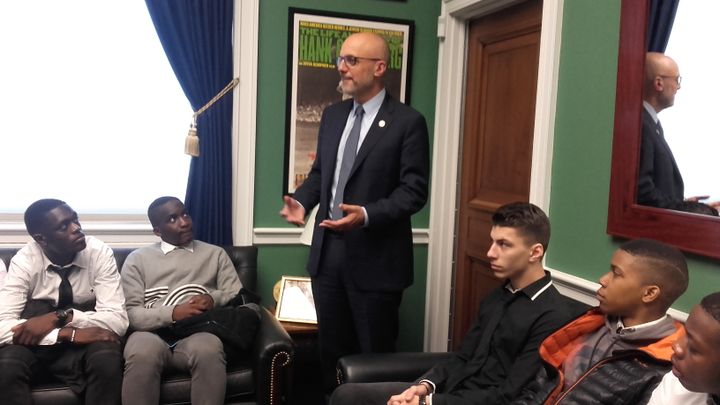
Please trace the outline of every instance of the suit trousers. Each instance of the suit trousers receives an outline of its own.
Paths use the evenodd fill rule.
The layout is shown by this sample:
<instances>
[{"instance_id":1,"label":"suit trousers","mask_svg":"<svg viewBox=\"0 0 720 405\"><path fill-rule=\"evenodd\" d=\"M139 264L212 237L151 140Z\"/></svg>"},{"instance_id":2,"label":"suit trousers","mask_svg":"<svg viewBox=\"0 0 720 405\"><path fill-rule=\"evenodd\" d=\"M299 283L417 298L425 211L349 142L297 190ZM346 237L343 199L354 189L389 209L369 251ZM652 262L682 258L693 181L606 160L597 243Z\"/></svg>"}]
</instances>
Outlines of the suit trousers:
<instances>
[{"instance_id":1,"label":"suit trousers","mask_svg":"<svg viewBox=\"0 0 720 405\"><path fill-rule=\"evenodd\" d=\"M318 274L311 280L318 321L318 336L323 374L324 387L329 393L336 385L336 363L342 356L359 353L394 352L399 329L399 308L402 297L402 291L373 291L359 290L355 286L347 265L346 244L342 234L325 231L322 253Z\"/></svg>"},{"instance_id":2,"label":"suit trousers","mask_svg":"<svg viewBox=\"0 0 720 405\"><path fill-rule=\"evenodd\" d=\"M65 344L58 344L51 346L37 346L29 347L18 345L7 345L0 348L0 391L3 404L15 404L22 405L31 404L30 383L49 375L53 376L63 381L77 394L84 397L84 404L119 404L122 376L122 357L119 343L97 342L84 346Z\"/></svg>"},{"instance_id":3,"label":"suit trousers","mask_svg":"<svg viewBox=\"0 0 720 405\"><path fill-rule=\"evenodd\" d=\"M191 404L196 405L204 404L215 405L224 403L226 383L226 360L222 342L217 336L204 332L199 332L180 340L172 348L156 334L151 332L136 331L129 336L124 350L125 368L122 395L123 405L158 405L160 398L160 389L161 377L164 370L190 371L191 377Z\"/></svg>"},{"instance_id":4,"label":"suit trousers","mask_svg":"<svg viewBox=\"0 0 720 405\"><path fill-rule=\"evenodd\" d=\"M391 396L399 394L415 384L406 382L378 382L376 383L353 383L343 384L337 387L330 400L329 405L385 405Z\"/></svg>"}]
</instances>

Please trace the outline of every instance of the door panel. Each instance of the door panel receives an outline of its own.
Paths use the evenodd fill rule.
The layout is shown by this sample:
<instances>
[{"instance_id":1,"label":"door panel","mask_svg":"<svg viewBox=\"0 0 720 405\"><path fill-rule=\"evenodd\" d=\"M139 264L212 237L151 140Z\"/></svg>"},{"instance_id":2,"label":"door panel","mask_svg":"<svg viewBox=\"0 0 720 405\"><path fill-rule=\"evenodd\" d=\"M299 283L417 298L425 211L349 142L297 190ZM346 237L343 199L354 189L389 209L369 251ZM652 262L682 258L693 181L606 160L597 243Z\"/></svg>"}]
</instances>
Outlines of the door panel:
<instances>
[{"instance_id":1,"label":"door panel","mask_svg":"<svg viewBox=\"0 0 720 405\"><path fill-rule=\"evenodd\" d=\"M491 290L502 283L492 275L486 255L490 245L491 214L502 204L517 201L528 201L529 194L539 51L542 1L532 0L470 22L469 32L461 167L456 262L453 282L454 286L451 340L451 348L457 348L471 324L482 300Z\"/></svg>"}]
</instances>

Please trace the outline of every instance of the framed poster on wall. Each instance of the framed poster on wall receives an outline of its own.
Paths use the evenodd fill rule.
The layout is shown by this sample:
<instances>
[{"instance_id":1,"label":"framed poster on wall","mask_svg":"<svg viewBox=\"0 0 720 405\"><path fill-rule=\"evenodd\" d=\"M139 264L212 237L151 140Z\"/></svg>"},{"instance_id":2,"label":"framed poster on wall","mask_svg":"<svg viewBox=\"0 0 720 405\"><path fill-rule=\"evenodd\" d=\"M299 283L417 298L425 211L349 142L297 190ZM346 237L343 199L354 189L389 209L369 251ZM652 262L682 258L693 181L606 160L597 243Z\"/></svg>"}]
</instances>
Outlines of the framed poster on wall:
<instances>
[{"instance_id":1,"label":"framed poster on wall","mask_svg":"<svg viewBox=\"0 0 720 405\"><path fill-rule=\"evenodd\" d=\"M290 8L289 15L288 68L288 88L286 114L286 141L284 193L292 194L305 179L315 159L319 123L324 108L343 99L343 95L339 88L339 75L335 64L343 42L349 35L358 32L373 32L383 36L389 45L390 56L385 79L386 89L391 96L405 103L409 103L409 68L411 60L413 25L412 21L346 14L341 14Z\"/></svg>"}]
</instances>

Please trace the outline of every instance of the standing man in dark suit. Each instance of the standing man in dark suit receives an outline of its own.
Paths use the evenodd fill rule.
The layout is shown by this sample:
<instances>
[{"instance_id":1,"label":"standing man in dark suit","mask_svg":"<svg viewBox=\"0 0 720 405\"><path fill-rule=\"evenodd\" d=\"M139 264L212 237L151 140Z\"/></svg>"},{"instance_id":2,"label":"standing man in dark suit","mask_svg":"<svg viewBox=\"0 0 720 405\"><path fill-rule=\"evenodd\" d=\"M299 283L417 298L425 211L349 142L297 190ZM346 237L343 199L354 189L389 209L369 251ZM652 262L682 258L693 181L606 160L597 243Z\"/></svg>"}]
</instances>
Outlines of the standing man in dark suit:
<instances>
[{"instance_id":1,"label":"standing man in dark suit","mask_svg":"<svg viewBox=\"0 0 720 405\"><path fill-rule=\"evenodd\" d=\"M682 203L684 196L684 182L674 158L673 154L665 139L657 114L666 108L671 107L674 103L675 95L680 87L681 79L678 66L674 60L664 54L650 51L646 56L643 95L642 138L641 143L640 166L638 177L638 203L663 208L672 208ZM701 198L695 197L695 201Z\"/></svg>"},{"instance_id":2,"label":"standing man in dark suit","mask_svg":"<svg viewBox=\"0 0 720 405\"><path fill-rule=\"evenodd\" d=\"M429 143L426 121L420 113L390 97L384 88L383 79L388 66L389 47L381 36L364 32L351 35L343 43L337 63L343 93L353 98L325 108L321 119L316 159L307 179L296 191L293 198L285 196L281 215L291 224L304 225L304 217L315 205L319 204L307 270L311 277L318 318L319 340L325 385L329 390L334 387L335 366L339 357L358 352L394 352L399 328L399 308L403 290L413 283L413 249L410 217L425 205L428 193Z\"/></svg>"}]
</instances>

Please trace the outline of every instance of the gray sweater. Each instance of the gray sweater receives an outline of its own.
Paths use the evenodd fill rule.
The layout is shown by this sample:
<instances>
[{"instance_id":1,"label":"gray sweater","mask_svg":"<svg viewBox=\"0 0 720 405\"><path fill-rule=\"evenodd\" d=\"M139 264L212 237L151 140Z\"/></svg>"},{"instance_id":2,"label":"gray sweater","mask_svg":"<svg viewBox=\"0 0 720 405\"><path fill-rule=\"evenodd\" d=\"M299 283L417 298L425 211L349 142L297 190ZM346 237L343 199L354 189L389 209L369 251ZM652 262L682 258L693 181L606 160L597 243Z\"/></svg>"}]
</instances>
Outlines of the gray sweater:
<instances>
[{"instance_id":1,"label":"gray sweater","mask_svg":"<svg viewBox=\"0 0 720 405\"><path fill-rule=\"evenodd\" d=\"M223 306L239 292L242 286L235 268L226 252L222 248L196 240L193 247L193 252L183 249L178 249L164 254L160 248L160 243L138 249L130 254L123 265L121 277L126 300L126 306L131 329L148 331L171 325L174 306L184 303L194 295L209 294L213 298L215 307Z\"/></svg>"}]
</instances>

